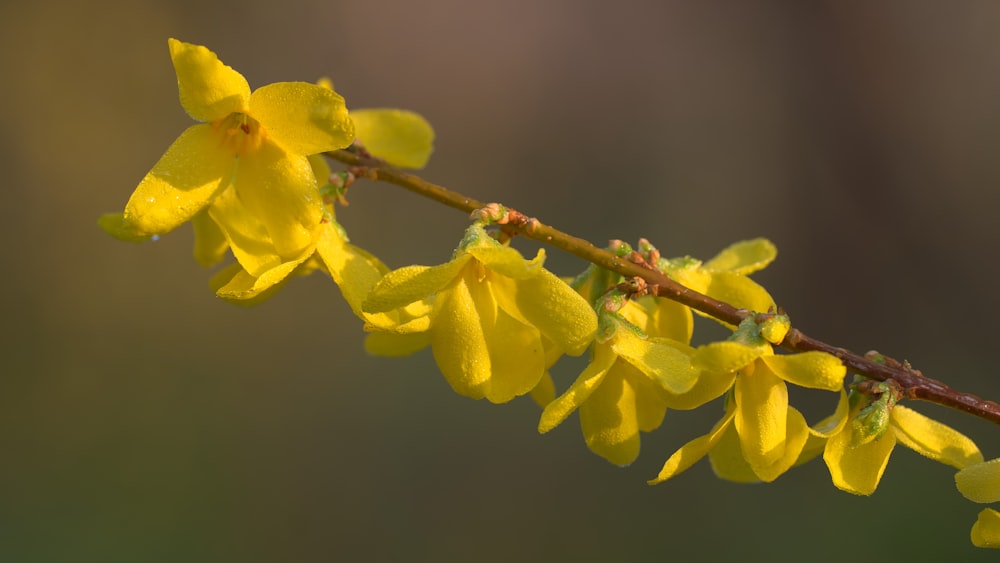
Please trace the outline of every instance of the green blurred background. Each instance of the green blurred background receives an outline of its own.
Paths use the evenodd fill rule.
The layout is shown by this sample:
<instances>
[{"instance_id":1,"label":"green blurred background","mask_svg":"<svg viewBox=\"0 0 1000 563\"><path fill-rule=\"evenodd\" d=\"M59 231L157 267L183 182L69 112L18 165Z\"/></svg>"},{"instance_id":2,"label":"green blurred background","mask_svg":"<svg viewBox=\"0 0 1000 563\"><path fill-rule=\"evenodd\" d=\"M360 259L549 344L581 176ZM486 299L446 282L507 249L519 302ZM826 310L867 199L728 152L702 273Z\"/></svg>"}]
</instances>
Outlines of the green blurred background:
<instances>
[{"instance_id":1,"label":"green blurred background","mask_svg":"<svg viewBox=\"0 0 1000 563\"><path fill-rule=\"evenodd\" d=\"M951 470L899 447L877 494L864 499L836 491L818 460L768 485L742 486L716 480L705 461L664 486L646 486L672 449L707 430L722 411L714 404L692 413L669 412L661 430L644 438L641 458L627 470L613 467L586 450L575 417L544 437L535 432L538 410L527 398L500 407L456 396L436 371L429 353L395 360L365 356L359 324L323 276L298 279L258 309L242 309L216 300L191 256L192 234L187 226L155 243L129 245L105 236L95 225L100 213L120 210L135 185L190 120L179 106L167 37L208 45L254 85L330 76L353 108L391 106L419 110L438 130L437 151L424 176L483 200L500 201L593 241L650 237L666 254L708 257L732 241L766 235L781 249L778 261L758 276L804 331L859 352L876 347L962 389L998 399L996 317L999 312L996 215L1000 198L1000 4L989 2L749 2L190 1L6 2L0 4L0 168L3 172L2 387L0 394L0 562L530 561L837 561L994 559L997 553L972 548L967 535L980 507L959 497ZM387 185L359 184L339 216L356 242L394 266L445 261L467 223L463 216ZM1000 456L996 426L930 405L914 405L977 438L987 458ZM584 264L553 250L548 265L571 275ZM583 365L579 360L556 367L563 387ZM824 396L806 411L814 421L831 400Z\"/></svg>"}]
</instances>

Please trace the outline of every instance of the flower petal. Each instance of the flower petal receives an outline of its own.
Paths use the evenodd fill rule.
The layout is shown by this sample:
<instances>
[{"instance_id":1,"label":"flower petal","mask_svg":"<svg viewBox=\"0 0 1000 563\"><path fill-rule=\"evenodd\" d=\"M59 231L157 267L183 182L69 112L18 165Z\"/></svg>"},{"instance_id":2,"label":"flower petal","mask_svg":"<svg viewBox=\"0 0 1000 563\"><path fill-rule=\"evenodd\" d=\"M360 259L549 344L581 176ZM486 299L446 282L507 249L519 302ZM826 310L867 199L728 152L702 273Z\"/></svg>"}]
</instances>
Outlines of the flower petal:
<instances>
[{"instance_id":1,"label":"flower petal","mask_svg":"<svg viewBox=\"0 0 1000 563\"><path fill-rule=\"evenodd\" d=\"M192 217L192 223L194 230L194 257L199 264L208 267L221 261L230 246L223 232L205 210Z\"/></svg>"},{"instance_id":2,"label":"flower petal","mask_svg":"<svg viewBox=\"0 0 1000 563\"><path fill-rule=\"evenodd\" d=\"M247 211L234 190L228 188L218 195L208 209L208 215L225 236L233 253L237 260L251 277L259 276L264 272L278 266L282 262L263 224Z\"/></svg>"},{"instance_id":3,"label":"flower petal","mask_svg":"<svg viewBox=\"0 0 1000 563\"><path fill-rule=\"evenodd\" d=\"M483 232L481 226L473 225L467 232L467 240L476 241L462 246L464 250L475 257L488 269L509 278L522 280L537 276L542 269L545 258L544 249L540 249L533 260L526 260L516 249L500 244Z\"/></svg>"},{"instance_id":4,"label":"flower petal","mask_svg":"<svg viewBox=\"0 0 1000 563\"><path fill-rule=\"evenodd\" d=\"M906 407L896 404L889 415L896 430L896 436L900 443L927 457L960 469L983 461L983 457L975 443L964 435L945 425Z\"/></svg>"},{"instance_id":5,"label":"flower petal","mask_svg":"<svg viewBox=\"0 0 1000 563\"><path fill-rule=\"evenodd\" d=\"M743 454L739 436L734 425L730 424L726 430L722 433L718 442L708 453L709 460L714 474L721 479L739 483L755 483L761 481Z\"/></svg>"},{"instance_id":6,"label":"flower petal","mask_svg":"<svg viewBox=\"0 0 1000 563\"><path fill-rule=\"evenodd\" d=\"M167 233L191 218L210 203L214 197L226 187L232 177L235 164L233 155L221 148L211 126L203 124L190 127L180 135L139 184L126 205L124 213L124 222L136 233L144 236Z\"/></svg>"},{"instance_id":7,"label":"flower petal","mask_svg":"<svg viewBox=\"0 0 1000 563\"><path fill-rule=\"evenodd\" d=\"M735 397L737 408L734 425L740 437L743 454L753 469L767 468L783 457L786 450L788 397L786 384L764 364L757 361L752 370L741 371L735 381Z\"/></svg>"},{"instance_id":8,"label":"flower petal","mask_svg":"<svg viewBox=\"0 0 1000 563\"><path fill-rule=\"evenodd\" d=\"M120 240L128 242L142 242L150 240L153 236L144 234L136 230L134 226L126 222L122 213L108 213L102 215L98 220L98 225L108 234Z\"/></svg>"},{"instance_id":9,"label":"flower petal","mask_svg":"<svg viewBox=\"0 0 1000 563\"><path fill-rule=\"evenodd\" d=\"M718 421L709 434L699 437L687 443L670 456L655 479L649 480L647 484L654 485L663 482L681 473L689 468L695 463L707 455L718 443L724 434L731 426L735 410L730 408L722 420Z\"/></svg>"},{"instance_id":10,"label":"flower petal","mask_svg":"<svg viewBox=\"0 0 1000 563\"><path fill-rule=\"evenodd\" d=\"M692 357L692 362L695 367L706 371L719 372L729 372L738 370L748 365L768 351L767 347L751 347L744 344L732 341L720 341L697 347Z\"/></svg>"},{"instance_id":11,"label":"flower petal","mask_svg":"<svg viewBox=\"0 0 1000 563\"><path fill-rule=\"evenodd\" d=\"M799 465L805 463L823 452L828 439L843 429L848 420L849 408L848 396L845 389L841 389L840 396L835 412L809 429L809 437L795 465Z\"/></svg>"},{"instance_id":12,"label":"flower petal","mask_svg":"<svg viewBox=\"0 0 1000 563\"><path fill-rule=\"evenodd\" d=\"M764 268L776 258L777 252L775 245L765 238L757 238L752 240L737 242L726 248L704 264L705 268L718 271L728 271L736 274L747 275Z\"/></svg>"},{"instance_id":13,"label":"flower petal","mask_svg":"<svg viewBox=\"0 0 1000 563\"><path fill-rule=\"evenodd\" d=\"M538 427L539 433L546 433L557 426L582 404L587 400L604 379L609 369L616 361L617 357L608 346L596 345L591 361L570 387L561 395L548 404L541 415Z\"/></svg>"},{"instance_id":14,"label":"flower petal","mask_svg":"<svg viewBox=\"0 0 1000 563\"><path fill-rule=\"evenodd\" d=\"M971 532L971 541L975 546L983 548L1000 548L1000 513L992 509L985 509L980 512Z\"/></svg>"},{"instance_id":15,"label":"flower petal","mask_svg":"<svg viewBox=\"0 0 1000 563\"><path fill-rule=\"evenodd\" d=\"M280 82L261 87L250 95L249 114L261 123L268 137L291 154L304 156L348 147L355 138L354 125L348 113L343 97L330 89L304 82Z\"/></svg>"},{"instance_id":16,"label":"flower petal","mask_svg":"<svg viewBox=\"0 0 1000 563\"><path fill-rule=\"evenodd\" d=\"M690 356L679 349L669 345L664 340L651 338L643 339L630 330L617 330L610 343L615 352L633 365L649 378L670 393L681 394L691 389L694 385L700 372L693 367Z\"/></svg>"},{"instance_id":17,"label":"flower petal","mask_svg":"<svg viewBox=\"0 0 1000 563\"><path fill-rule=\"evenodd\" d=\"M408 168L419 169L426 165L433 150L434 130L427 121L417 113L396 109L363 109L349 112L355 126L358 141L373 155L383 159L393 165Z\"/></svg>"},{"instance_id":18,"label":"flower petal","mask_svg":"<svg viewBox=\"0 0 1000 563\"><path fill-rule=\"evenodd\" d=\"M362 304L362 308L365 312L374 313L390 311L420 300L439 291L458 277L463 269L472 259L470 255L464 254L444 264L432 267L413 265L394 270L385 275L373 288Z\"/></svg>"},{"instance_id":19,"label":"flower petal","mask_svg":"<svg viewBox=\"0 0 1000 563\"><path fill-rule=\"evenodd\" d=\"M234 185L241 200L249 212L264 224L279 254L285 258L293 258L315 243L314 233L323 215L322 200L311 165L306 157L287 153L270 140L264 140L258 149L239 157Z\"/></svg>"},{"instance_id":20,"label":"flower petal","mask_svg":"<svg viewBox=\"0 0 1000 563\"><path fill-rule=\"evenodd\" d=\"M622 362L615 362L601 383L580 407L580 424L586 443L591 450L615 465L622 466L629 465L638 456L640 444L635 391L618 368Z\"/></svg>"},{"instance_id":21,"label":"flower petal","mask_svg":"<svg viewBox=\"0 0 1000 563\"><path fill-rule=\"evenodd\" d=\"M788 407L786 425L787 431L784 452L780 458L770 465L765 467L754 467L752 471L764 482L772 482L797 463L804 446L807 442L810 434L808 425L801 413L792 407Z\"/></svg>"},{"instance_id":22,"label":"flower petal","mask_svg":"<svg viewBox=\"0 0 1000 563\"><path fill-rule=\"evenodd\" d=\"M545 356L540 334L536 328L523 324L500 309L496 311L495 323L482 326L490 356L491 376L485 398L494 403L504 403L529 392L538 384L545 372Z\"/></svg>"},{"instance_id":23,"label":"flower petal","mask_svg":"<svg viewBox=\"0 0 1000 563\"><path fill-rule=\"evenodd\" d=\"M879 437L852 448L852 433L849 426L828 440L823 457L830 472L833 483L837 488L856 495L870 495L875 491L887 465L891 453L896 443L896 432L891 428Z\"/></svg>"},{"instance_id":24,"label":"flower petal","mask_svg":"<svg viewBox=\"0 0 1000 563\"><path fill-rule=\"evenodd\" d=\"M710 281L704 293L709 296L737 307L759 312L767 312L775 307L774 300L766 290L748 277L727 271L712 272Z\"/></svg>"},{"instance_id":25,"label":"flower petal","mask_svg":"<svg viewBox=\"0 0 1000 563\"><path fill-rule=\"evenodd\" d=\"M722 372L713 372L701 371L693 387L684 393L676 394L667 393L666 400L668 408L680 410L691 410L699 407L721 396L731 388L736 378L736 372L732 371Z\"/></svg>"},{"instance_id":26,"label":"flower petal","mask_svg":"<svg viewBox=\"0 0 1000 563\"><path fill-rule=\"evenodd\" d=\"M802 387L835 391L843 389L843 380L846 374L846 368L840 360L834 356L823 352L812 351L803 353L764 356L760 359L777 375L788 382Z\"/></svg>"},{"instance_id":27,"label":"flower petal","mask_svg":"<svg viewBox=\"0 0 1000 563\"><path fill-rule=\"evenodd\" d=\"M245 111L250 94L250 88L245 78L239 73L219 60L215 53L205 47L170 39L168 43L173 64L177 77L181 103L187 113L195 120L209 122L223 118L233 112Z\"/></svg>"},{"instance_id":28,"label":"flower petal","mask_svg":"<svg viewBox=\"0 0 1000 563\"><path fill-rule=\"evenodd\" d=\"M258 276L252 276L242 269L226 283L220 287L216 288L216 294L220 297L230 301L241 301L254 299L260 297L265 292L273 288L277 288L278 284L284 281L308 256L304 256L294 261L282 262L275 267L263 272Z\"/></svg>"},{"instance_id":29,"label":"flower petal","mask_svg":"<svg viewBox=\"0 0 1000 563\"><path fill-rule=\"evenodd\" d=\"M533 276L515 280L499 276L492 278L496 296L501 307L513 315L538 328L540 332L570 355L579 355L585 351L597 330L597 316L590 304L561 279L544 269L539 269Z\"/></svg>"},{"instance_id":30,"label":"flower petal","mask_svg":"<svg viewBox=\"0 0 1000 563\"><path fill-rule=\"evenodd\" d=\"M431 319L431 343L433 355L440 370L453 389L461 395L476 399L485 397L488 389L491 372L490 356L483 330L479 309L464 278L458 278L454 283L438 293Z\"/></svg>"},{"instance_id":31,"label":"flower petal","mask_svg":"<svg viewBox=\"0 0 1000 563\"><path fill-rule=\"evenodd\" d=\"M361 305L373 286L387 273L388 269L381 261L366 251L347 242L335 224L331 223L322 224L316 250L332 278L339 288L344 299L359 318L365 319L366 317Z\"/></svg>"},{"instance_id":32,"label":"flower petal","mask_svg":"<svg viewBox=\"0 0 1000 563\"><path fill-rule=\"evenodd\" d=\"M975 502L984 503L1000 502L1000 458L970 465L960 470L955 476L956 484L960 492L967 498Z\"/></svg>"}]
</instances>

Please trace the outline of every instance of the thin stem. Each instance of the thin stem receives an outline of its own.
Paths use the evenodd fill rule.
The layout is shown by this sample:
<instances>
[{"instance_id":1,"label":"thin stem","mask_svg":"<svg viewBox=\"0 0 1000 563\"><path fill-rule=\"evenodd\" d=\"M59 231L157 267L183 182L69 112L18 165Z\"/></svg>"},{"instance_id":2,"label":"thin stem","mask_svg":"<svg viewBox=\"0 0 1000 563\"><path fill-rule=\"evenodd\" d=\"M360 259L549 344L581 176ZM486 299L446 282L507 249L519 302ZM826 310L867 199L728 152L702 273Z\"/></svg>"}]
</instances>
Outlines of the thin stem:
<instances>
[{"instance_id":1,"label":"thin stem","mask_svg":"<svg viewBox=\"0 0 1000 563\"><path fill-rule=\"evenodd\" d=\"M736 307L687 288L646 264L618 256L596 247L588 241L570 235L513 210L508 210L510 215L503 228L525 237L545 243L628 278L637 277L646 281L656 295L673 300L724 322L735 325L757 313ZM836 356L852 371L872 379L882 381L893 380L899 384L906 398L922 400L963 411L1000 425L1000 404L954 389L890 358L876 354L864 357L815 339L793 328L780 345L791 351L822 351ZM355 175L373 180L389 182L450 207L469 213L483 209L486 204L415 176L387 166L384 162L346 150L326 153L333 158L352 167Z\"/></svg>"}]
</instances>

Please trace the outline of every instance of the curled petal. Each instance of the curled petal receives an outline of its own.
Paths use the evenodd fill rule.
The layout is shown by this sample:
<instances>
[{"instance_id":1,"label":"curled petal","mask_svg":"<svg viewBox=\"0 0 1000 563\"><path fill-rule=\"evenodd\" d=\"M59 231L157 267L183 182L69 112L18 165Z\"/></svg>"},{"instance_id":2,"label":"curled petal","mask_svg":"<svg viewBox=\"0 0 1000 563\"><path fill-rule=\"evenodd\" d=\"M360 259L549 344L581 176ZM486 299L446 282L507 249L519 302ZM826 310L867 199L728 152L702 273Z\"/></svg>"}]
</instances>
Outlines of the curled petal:
<instances>
[{"instance_id":1,"label":"curled petal","mask_svg":"<svg viewBox=\"0 0 1000 563\"><path fill-rule=\"evenodd\" d=\"M670 456L663 466L657 477L647 482L652 485L661 483L683 472L708 454L719 442L724 434L731 426L735 410L730 408L723 419L716 424L709 434L699 437L687 443Z\"/></svg>"},{"instance_id":2,"label":"curled petal","mask_svg":"<svg viewBox=\"0 0 1000 563\"><path fill-rule=\"evenodd\" d=\"M464 246L465 251L472 255L488 269L506 277L518 280L524 280L538 275L542 270L545 258L544 249L540 249L533 260L527 260L515 249L498 243L483 232L482 234L473 231L482 231L482 227L475 225L468 230L474 233L476 243Z\"/></svg>"},{"instance_id":3,"label":"curled petal","mask_svg":"<svg viewBox=\"0 0 1000 563\"><path fill-rule=\"evenodd\" d=\"M727 271L712 272L710 281L704 293L709 296L737 307L759 312L766 312L775 307L774 300L766 290L748 277Z\"/></svg>"},{"instance_id":4,"label":"curled petal","mask_svg":"<svg viewBox=\"0 0 1000 563\"><path fill-rule=\"evenodd\" d=\"M835 391L843 389L843 380L846 374L846 368L838 358L823 352L812 351L801 353L765 356L760 359L778 376L788 382L803 387Z\"/></svg>"},{"instance_id":5,"label":"curled petal","mask_svg":"<svg viewBox=\"0 0 1000 563\"><path fill-rule=\"evenodd\" d=\"M250 94L250 88L245 78L239 73L219 60L215 53L205 47L182 42L171 38L168 43L171 56L177 77L181 103L187 113L195 120L209 122L222 118L233 112L245 111Z\"/></svg>"},{"instance_id":6,"label":"curled petal","mask_svg":"<svg viewBox=\"0 0 1000 563\"><path fill-rule=\"evenodd\" d=\"M669 408L680 410L691 410L699 407L721 396L731 388L736 378L736 373L732 371L724 372L707 372L700 372L694 385L687 392L680 394L672 394L668 392L665 399Z\"/></svg>"},{"instance_id":7,"label":"curled petal","mask_svg":"<svg viewBox=\"0 0 1000 563\"><path fill-rule=\"evenodd\" d=\"M971 532L971 541L975 546L983 548L1000 548L1000 513L992 509L985 509L980 512Z\"/></svg>"},{"instance_id":8,"label":"curled petal","mask_svg":"<svg viewBox=\"0 0 1000 563\"><path fill-rule=\"evenodd\" d=\"M151 239L153 235L148 235L136 230L134 226L126 222L122 213L108 213L102 215L98 221L98 225L108 234L120 240L128 242L143 242Z\"/></svg>"},{"instance_id":9,"label":"curled petal","mask_svg":"<svg viewBox=\"0 0 1000 563\"><path fill-rule=\"evenodd\" d=\"M261 123L268 137L291 154L308 155L340 149L349 146L355 138L354 124L349 115L343 98L331 89L303 82L282 82L266 85L256 90L250 95L249 114Z\"/></svg>"},{"instance_id":10,"label":"curled petal","mask_svg":"<svg viewBox=\"0 0 1000 563\"><path fill-rule=\"evenodd\" d=\"M428 331L401 334L382 332L376 332L368 334L364 343L366 352L370 354L389 357L397 357L410 355L430 345L430 335Z\"/></svg>"},{"instance_id":11,"label":"curled petal","mask_svg":"<svg viewBox=\"0 0 1000 563\"><path fill-rule=\"evenodd\" d=\"M264 225L244 207L235 190L228 189L219 194L208 209L208 215L224 235L237 260L251 277L256 277L277 266L282 262L282 258L277 252Z\"/></svg>"},{"instance_id":12,"label":"curled petal","mask_svg":"<svg viewBox=\"0 0 1000 563\"><path fill-rule=\"evenodd\" d=\"M304 256L297 260L283 262L272 268L263 272L258 276L252 276L241 268L230 280L216 289L216 294L220 297L232 301L241 301L254 300L261 297L266 298L264 293L273 288L277 288L278 284L284 281L308 256Z\"/></svg>"},{"instance_id":13,"label":"curled petal","mask_svg":"<svg viewBox=\"0 0 1000 563\"><path fill-rule=\"evenodd\" d=\"M182 133L139 184L126 205L124 213L124 221L136 234L144 236L167 233L190 219L209 204L218 193L228 186L235 166L233 155L220 146L211 125L201 124L190 127Z\"/></svg>"},{"instance_id":14,"label":"curled petal","mask_svg":"<svg viewBox=\"0 0 1000 563\"><path fill-rule=\"evenodd\" d=\"M669 393L680 394L687 392L695 385L699 372L692 365L690 356L681 350L668 344L664 340L651 338L645 339L628 330L618 330L611 341L611 345L617 354L632 364Z\"/></svg>"},{"instance_id":15,"label":"curled petal","mask_svg":"<svg viewBox=\"0 0 1000 563\"><path fill-rule=\"evenodd\" d=\"M373 155L383 159L392 165L408 168L418 169L425 166L433 150L434 131L428 122L417 113L396 109L365 109L352 111L350 115L354 122L357 137L361 144Z\"/></svg>"},{"instance_id":16,"label":"curled petal","mask_svg":"<svg viewBox=\"0 0 1000 563\"><path fill-rule=\"evenodd\" d=\"M983 457L975 443L964 435L945 425L904 406L896 405L891 412L891 419L896 431L896 437L902 444L927 457L959 469L984 461Z\"/></svg>"},{"instance_id":17,"label":"curled petal","mask_svg":"<svg viewBox=\"0 0 1000 563\"><path fill-rule=\"evenodd\" d=\"M345 300L358 318L366 318L362 308L362 303L372 288L388 270L382 262L366 251L347 242L335 224L327 223L322 226L316 249L327 270L339 288Z\"/></svg>"},{"instance_id":18,"label":"curled petal","mask_svg":"<svg viewBox=\"0 0 1000 563\"><path fill-rule=\"evenodd\" d=\"M539 433L544 433L556 427L587 400L604 379L617 357L607 346L597 345L590 363L578 377L569 389L546 406L540 418L538 429Z\"/></svg>"},{"instance_id":19,"label":"curled petal","mask_svg":"<svg viewBox=\"0 0 1000 563\"><path fill-rule=\"evenodd\" d=\"M849 403L846 391L842 388L835 412L809 429L809 437L795 465L804 463L822 453L828 439L842 430L847 422L849 411Z\"/></svg>"},{"instance_id":20,"label":"curled petal","mask_svg":"<svg viewBox=\"0 0 1000 563\"><path fill-rule=\"evenodd\" d=\"M858 495L870 495L875 491L887 465L891 453L896 443L896 432L891 428L880 437L856 446L852 446L852 433L847 427L828 440L823 456L832 478L833 484L840 489Z\"/></svg>"},{"instance_id":21,"label":"curled petal","mask_svg":"<svg viewBox=\"0 0 1000 563\"><path fill-rule=\"evenodd\" d=\"M410 266L398 269L388 273L373 288L363 303L362 308L365 312L374 313L390 311L420 300L439 291L444 287L453 282L472 257L464 254L449 262L434 267L422 266Z\"/></svg>"}]
</instances>

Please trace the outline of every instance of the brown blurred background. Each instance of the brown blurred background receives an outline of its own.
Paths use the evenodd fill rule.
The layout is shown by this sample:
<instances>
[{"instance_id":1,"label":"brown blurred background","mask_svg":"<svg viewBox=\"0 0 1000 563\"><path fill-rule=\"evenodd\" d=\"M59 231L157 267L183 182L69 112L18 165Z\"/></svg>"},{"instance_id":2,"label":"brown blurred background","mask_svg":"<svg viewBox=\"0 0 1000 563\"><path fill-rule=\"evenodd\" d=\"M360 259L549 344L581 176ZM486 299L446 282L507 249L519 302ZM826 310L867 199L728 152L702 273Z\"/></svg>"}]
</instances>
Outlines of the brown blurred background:
<instances>
[{"instance_id":1,"label":"brown blurred background","mask_svg":"<svg viewBox=\"0 0 1000 563\"><path fill-rule=\"evenodd\" d=\"M951 470L898 447L878 493L862 499L834 490L820 460L767 485L741 486L715 480L705 461L674 481L654 488L645 485L673 449L707 430L722 410L715 404L693 413L669 412L662 430L646 437L638 463L618 469L586 451L575 417L547 436L535 433L538 409L526 398L501 407L453 395L426 352L401 361L365 356L362 332L330 282L317 275L295 281L268 303L249 311L220 302L207 288L208 273L193 262L188 226L152 244L115 242L95 226L100 213L120 210L135 185L190 120L179 106L166 38L206 44L256 85L330 76L352 108L394 106L421 111L438 130L437 153L423 175L481 199L501 201L590 240L651 238L666 254L708 257L735 240L766 235L779 246L779 260L758 277L806 332L860 352L876 347L960 388L1000 400L996 368L1000 173L1000 4L989 2L638 2L176 1L8 2L0 3L0 168L3 172L2 379L0 395L0 560L21 562L532 561L767 561L986 560L996 553L972 548L967 535L980 507L959 497ZM445 261L467 222L463 216L386 185L362 184L339 215L355 241L394 266ZM929 404L915 407L976 437L988 459L1000 455L997 427ZM548 265L569 276L584 265L553 250ZM564 387L582 366L579 361L557 366Z\"/></svg>"}]
</instances>

